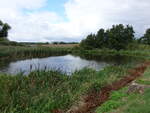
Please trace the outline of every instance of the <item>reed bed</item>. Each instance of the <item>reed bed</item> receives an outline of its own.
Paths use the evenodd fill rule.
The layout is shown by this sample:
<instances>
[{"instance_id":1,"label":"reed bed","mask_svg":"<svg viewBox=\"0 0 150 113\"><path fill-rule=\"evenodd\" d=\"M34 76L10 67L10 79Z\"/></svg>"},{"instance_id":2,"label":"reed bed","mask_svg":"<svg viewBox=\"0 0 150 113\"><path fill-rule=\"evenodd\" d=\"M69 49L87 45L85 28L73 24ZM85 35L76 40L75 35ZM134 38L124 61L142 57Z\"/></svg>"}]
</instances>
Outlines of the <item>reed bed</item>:
<instances>
[{"instance_id":1,"label":"reed bed","mask_svg":"<svg viewBox=\"0 0 150 113\"><path fill-rule=\"evenodd\" d=\"M12 75L0 74L0 112L3 113L50 113L54 110L57 109L61 109L66 110L79 101L82 97L88 93L95 91L99 91L103 86L107 84L117 80L121 78L129 72L126 71L134 65L123 65L121 66L109 66L98 72L94 70L85 68L79 71L77 71L70 76L65 75L55 71L36 71L32 72L27 76L23 76L21 73L17 75Z\"/></svg>"},{"instance_id":2,"label":"reed bed","mask_svg":"<svg viewBox=\"0 0 150 113\"><path fill-rule=\"evenodd\" d=\"M36 47L22 46L24 47L20 46L0 46L0 58L12 58L27 57L42 57L54 55L61 55L66 54L71 52L71 48L68 48L64 47L66 48L60 47L60 48L58 47L54 48L50 47L34 46Z\"/></svg>"}]
</instances>

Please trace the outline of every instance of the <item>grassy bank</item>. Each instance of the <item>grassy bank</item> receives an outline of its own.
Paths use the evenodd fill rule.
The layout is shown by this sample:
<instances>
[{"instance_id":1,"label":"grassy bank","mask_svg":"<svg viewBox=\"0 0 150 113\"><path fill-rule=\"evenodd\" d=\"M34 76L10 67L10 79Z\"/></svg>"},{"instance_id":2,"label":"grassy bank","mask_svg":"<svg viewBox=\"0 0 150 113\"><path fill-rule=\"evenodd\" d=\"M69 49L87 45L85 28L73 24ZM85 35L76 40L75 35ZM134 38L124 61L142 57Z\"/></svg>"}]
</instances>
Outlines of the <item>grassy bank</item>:
<instances>
[{"instance_id":1,"label":"grassy bank","mask_svg":"<svg viewBox=\"0 0 150 113\"><path fill-rule=\"evenodd\" d=\"M97 108L96 113L150 113L150 107L149 109L150 104L150 100L149 97L150 93L150 89L145 89L144 93L143 94L135 93L127 94L128 88L129 87L126 87L118 91L116 91L111 94L110 100L103 104L101 107Z\"/></svg>"},{"instance_id":2,"label":"grassy bank","mask_svg":"<svg viewBox=\"0 0 150 113\"><path fill-rule=\"evenodd\" d=\"M136 83L146 85L150 85L150 68L148 68L146 72L145 71L144 76L136 80Z\"/></svg>"},{"instance_id":3,"label":"grassy bank","mask_svg":"<svg viewBox=\"0 0 150 113\"><path fill-rule=\"evenodd\" d=\"M118 55L125 56L137 57L142 58L148 58L146 59L150 58L150 52L149 51L150 49L132 50L131 49L116 51L117 50L103 49L97 49L93 50L84 50L76 51L75 49L74 53L77 52L75 53L81 54L82 52L82 55L89 56L89 55L92 56L104 56L105 57L110 56L114 56Z\"/></svg>"},{"instance_id":4,"label":"grassy bank","mask_svg":"<svg viewBox=\"0 0 150 113\"><path fill-rule=\"evenodd\" d=\"M148 68L142 77L135 81L137 83L136 86L138 87L142 87L143 89L138 90L140 89L136 88L137 87L131 89L132 86L130 85L118 91L114 91L111 95L110 99L100 107L98 109L97 107L96 113L105 113L103 112L112 113L150 113L150 107L149 109L150 103L150 97L149 99L150 93L150 85L146 83L150 83L150 79L149 81L150 75L150 68ZM139 91L142 90L142 92Z\"/></svg>"},{"instance_id":5,"label":"grassy bank","mask_svg":"<svg viewBox=\"0 0 150 113\"><path fill-rule=\"evenodd\" d=\"M134 64L130 65L115 66L110 66L105 68L104 70L97 72L93 70L89 69L84 69L79 71L72 74L72 76L67 76L57 72L50 71L46 72L42 71L38 71L30 73L28 76L24 76L20 74L11 76L12 75L5 75L1 74L0 77L0 112L3 113L15 113L13 112L22 113L49 113L54 110L57 109L61 109L66 110L71 107L70 106L74 104L84 95L90 92L94 91L98 91L105 85L121 78L128 73L128 69L134 66Z\"/></svg>"}]
</instances>

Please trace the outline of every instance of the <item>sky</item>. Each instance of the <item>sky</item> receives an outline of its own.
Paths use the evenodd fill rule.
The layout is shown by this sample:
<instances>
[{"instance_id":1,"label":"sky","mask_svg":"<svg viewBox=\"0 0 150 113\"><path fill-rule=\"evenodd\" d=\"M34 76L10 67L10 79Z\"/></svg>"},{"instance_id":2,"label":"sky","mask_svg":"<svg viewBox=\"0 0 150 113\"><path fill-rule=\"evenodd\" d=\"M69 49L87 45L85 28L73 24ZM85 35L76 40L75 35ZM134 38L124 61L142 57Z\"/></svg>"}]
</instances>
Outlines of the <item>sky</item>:
<instances>
[{"instance_id":1,"label":"sky","mask_svg":"<svg viewBox=\"0 0 150 113\"><path fill-rule=\"evenodd\" d=\"M61 41L65 41L69 42L74 41L80 41L84 38L91 33L97 33L98 29L103 28L108 29L114 24L124 24L124 25L128 24L133 26L135 30L137 36L142 36L146 29L150 27L150 0L0 0L0 20L1 20L10 24L12 28L9 33L9 39L13 41L34 42L44 42Z\"/></svg>"}]
</instances>

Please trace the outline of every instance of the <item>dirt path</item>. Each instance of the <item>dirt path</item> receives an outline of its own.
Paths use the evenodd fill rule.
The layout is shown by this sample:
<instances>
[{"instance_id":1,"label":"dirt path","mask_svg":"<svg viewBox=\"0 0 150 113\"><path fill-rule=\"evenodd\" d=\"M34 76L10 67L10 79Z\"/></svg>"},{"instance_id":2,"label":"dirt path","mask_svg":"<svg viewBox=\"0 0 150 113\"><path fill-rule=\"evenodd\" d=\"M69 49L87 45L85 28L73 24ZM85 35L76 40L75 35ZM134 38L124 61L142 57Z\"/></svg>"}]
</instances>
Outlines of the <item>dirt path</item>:
<instances>
[{"instance_id":1,"label":"dirt path","mask_svg":"<svg viewBox=\"0 0 150 113\"><path fill-rule=\"evenodd\" d=\"M102 88L100 92L89 94L84 98L83 102L77 106L75 107L73 107L68 111L65 113L94 113L95 108L96 108L102 104L109 99L110 95L112 91L119 90L119 89L124 87L128 84L135 80L138 77L142 75L148 66L150 66L150 62L146 62L141 65L137 67L130 71L130 74L121 79L121 80L114 82L113 83ZM58 111L53 112L55 113L64 113L62 112L58 110Z\"/></svg>"}]
</instances>

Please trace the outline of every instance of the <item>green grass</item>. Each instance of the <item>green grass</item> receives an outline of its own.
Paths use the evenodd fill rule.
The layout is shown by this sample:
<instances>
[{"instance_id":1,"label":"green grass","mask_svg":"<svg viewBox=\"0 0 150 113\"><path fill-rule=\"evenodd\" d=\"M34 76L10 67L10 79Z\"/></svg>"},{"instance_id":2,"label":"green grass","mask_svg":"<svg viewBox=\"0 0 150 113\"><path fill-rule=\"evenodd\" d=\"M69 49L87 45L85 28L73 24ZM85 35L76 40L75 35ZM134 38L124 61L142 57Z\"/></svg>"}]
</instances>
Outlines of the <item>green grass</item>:
<instances>
[{"instance_id":1,"label":"green grass","mask_svg":"<svg viewBox=\"0 0 150 113\"><path fill-rule=\"evenodd\" d=\"M33 47L35 46L32 47L28 46L0 46L0 58L12 58L17 59L15 58L34 57L43 57L55 55L61 55L70 53L72 48L54 47L56 48L51 47L47 47L37 46Z\"/></svg>"},{"instance_id":2,"label":"green grass","mask_svg":"<svg viewBox=\"0 0 150 113\"><path fill-rule=\"evenodd\" d=\"M136 57L144 59L150 59L150 54L149 49L150 51L150 47L149 45L139 44L130 44L129 47L128 46L126 50L121 50L119 51L111 49L113 50L111 50L106 48L100 49L85 50L81 48L77 47L76 48L73 52L81 54L87 56L85 55L97 56L101 56L105 57L110 56L114 56L118 55L127 56Z\"/></svg>"},{"instance_id":3,"label":"green grass","mask_svg":"<svg viewBox=\"0 0 150 113\"><path fill-rule=\"evenodd\" d=\"M113 110L113 111L109 113L115 113L113 112L119 111L119 113L150 113L150 106L149 108L150 104L150 97L149 99L150 93L150 89L146 89L144 93L145 94L131 94L127 96L125 101L123 105L119 108L117 110Z\"/></svg>"},{"instance_id":4,"label":"green grass","mask_svg":"<svg viewBox=\"0 0 150 113\"><path fill-rule=\"evenodd\" d=\"M117 108L125 104L125 102L121 100L122 98L127 97L127 94L125 92L126 88L125 88L121 89L122 90L112 92L112 93L108 101L103 104L102 105L102 106L97 108L96 113L107 113L112 110Z\"/></svg>"},{"instance_id":5,"label":"green grass","mask_svg":"<svg viewBox=\"0 0 150 113\"><path fill-rule=\"evenodd\" d=\"M146 72L145 72L143 76L136 80L137 83L145 85L150 85L150 68L148 68Z\"/></svg>"},{"instance_id":6,"label":"green grass","mask_svg":"<svg viewBox=\"0 0 150 113\"><path fill-rule=\"evenodd\" d=\"M124 87L126 88L123 88L118 91L116 91L112 92L110 99L101 106L96 109L96 113L150 113L150 97L149 99L150 95L150 88L145 88L145 90L143 94L136 93L132 93L128 94L127 95L128 87ZM148 85L148 86L150 85L148 80L150 80L150 68L148 68L144 74L142 78L141 76L136 82L143 85L144 83L144 85Z\"/></svg>"},{"instance_id":7,"label":"green grass","mask_svg":"<svg viewBox=\"0 0 150 113\"><path fill-rule=\"evenodd\" d=\"M150 97L149 99L150 93L150 89L148 89L143 93L145 94L141 94L135 93L127 94L128 87L126 87L118 91L113 92L111 95L110 100L109 100L102 105L102 106L97 108L96 113L150 113Z\"/></svg>"},{"instance_id":8,"label":"green grass","mask_svg":"<svg viewBox=\"0 0 150 113\"><path fill-rule=\"evenodd\" d=\"M146 50L120 50L120 51L105 49L98 49L96 50L85 50L81 51L83 54L88 55L93 55L94 56L98 55L101 56L99 55L108 56L114 56L119 55L126 56L130 56L134 57L135 56L141 58L149 58L150 56L150 52Z\"/></svg>"},{"instance_id":9,"label":"green grass","mask_svg":"<svg viewBox=\"0 0 150 113\"><path fill-rule=\"evenodd\" d=\"M51 113L49 112L55 109L61 109L65 110L78 101L81 97L89 92L95 91L99 91L103 86L109 83L119 79L123 76L127 74L127 71L130 66L110 66L108 67L107 67L103 70L98 72L91 69L83 69L79 71L72 74L72 76L67 76L58 72L50 71L47 72L43 71L36 71L31 73L27 76L24 76L20 74L18 75L5 75L1 74L0 77L0 112L3 113Z\"/></svg>"}]
</instances>

